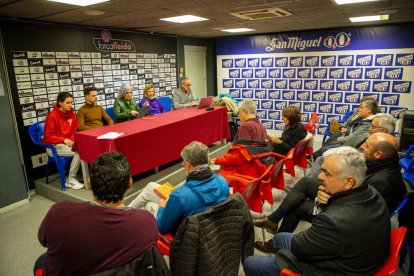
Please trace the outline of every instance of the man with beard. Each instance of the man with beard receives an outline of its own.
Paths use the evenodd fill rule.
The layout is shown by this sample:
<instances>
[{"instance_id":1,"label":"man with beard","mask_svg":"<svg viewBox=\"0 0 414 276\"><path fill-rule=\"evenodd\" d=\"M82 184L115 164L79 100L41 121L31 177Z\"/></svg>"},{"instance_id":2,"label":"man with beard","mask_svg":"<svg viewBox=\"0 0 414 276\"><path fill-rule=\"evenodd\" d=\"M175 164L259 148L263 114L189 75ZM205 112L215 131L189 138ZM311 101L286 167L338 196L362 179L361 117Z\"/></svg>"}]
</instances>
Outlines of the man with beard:
<instances>
[{"instance_id":1,"label":"man with beard","mask_svg":"<svg viewBox=\"0 0 414 276\"><path fill-rule=\"evenodd\" d=\"M78 129L79 131L86 130L103 126L104 122L108 125L112 125L114 122L110 117L104 110L102 106L97 105L97 89L94 87L90 87L85 89L84 93L85 99L85 103L77 112L77 119L79 124Z\"/></svg>"}]
</instances>

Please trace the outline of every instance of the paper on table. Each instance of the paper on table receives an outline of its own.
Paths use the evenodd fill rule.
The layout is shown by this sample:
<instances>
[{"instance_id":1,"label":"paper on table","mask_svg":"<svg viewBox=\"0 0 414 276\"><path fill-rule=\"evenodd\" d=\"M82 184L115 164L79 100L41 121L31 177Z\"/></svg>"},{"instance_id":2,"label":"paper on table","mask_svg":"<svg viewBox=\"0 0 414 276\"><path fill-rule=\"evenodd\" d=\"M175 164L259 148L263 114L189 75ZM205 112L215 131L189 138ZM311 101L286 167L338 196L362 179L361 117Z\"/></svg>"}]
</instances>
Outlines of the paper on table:
<instances>
[{"instance_id":1,"label":"paper on table","mask_svg":"<svg viewBox=\"0 0 414 276\"><path fill-rule=\"evenodd\" d=\"M108 133L98 136L97 139L114 139L124 134L123 132L108 132Z\"/></svg>"}]
</instances>

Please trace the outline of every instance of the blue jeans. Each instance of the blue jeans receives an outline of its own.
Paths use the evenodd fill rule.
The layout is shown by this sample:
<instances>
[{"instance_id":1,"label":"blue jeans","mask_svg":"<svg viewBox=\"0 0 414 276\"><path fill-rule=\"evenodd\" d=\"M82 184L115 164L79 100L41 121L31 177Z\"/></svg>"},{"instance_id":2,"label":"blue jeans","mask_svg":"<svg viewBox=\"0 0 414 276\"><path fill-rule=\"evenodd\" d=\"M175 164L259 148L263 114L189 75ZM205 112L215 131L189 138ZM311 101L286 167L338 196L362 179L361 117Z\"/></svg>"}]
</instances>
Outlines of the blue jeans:
<instances>
[{"instance_id":1,"label":"blue jeans","mask_svg":"<svg viewBox=\"0 0 414 276\"><path fill-rule=\"evenodd\" d=\"M280 269L276 263L274 256L250 256L244 261L243 268L246 276L276 276L280 274ZM293 233L279 233L274 236L272 243L274 248L290 250L291 240Z\"/></svg>"}]
</instances>

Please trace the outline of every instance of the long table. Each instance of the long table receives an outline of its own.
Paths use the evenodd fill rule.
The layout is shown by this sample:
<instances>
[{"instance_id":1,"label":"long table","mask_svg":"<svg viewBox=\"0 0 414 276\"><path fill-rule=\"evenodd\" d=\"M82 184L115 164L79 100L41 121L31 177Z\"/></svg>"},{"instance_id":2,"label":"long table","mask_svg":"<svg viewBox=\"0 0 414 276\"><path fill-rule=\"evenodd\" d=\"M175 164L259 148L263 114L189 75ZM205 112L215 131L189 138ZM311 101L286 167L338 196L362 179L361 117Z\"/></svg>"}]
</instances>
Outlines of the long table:
<instances>
[{"instance_id":1,"label":"long table","mask_svg":"<svg viewBox=\"0 0 414 276\"><path fill-rule=\"evenodd\" d=\"M133 175L153 169L180 158L180 153L184 146L193 141L199 141L207 145L230 137L228 122L227 111L225 107L221 107L215 106L214 110L208 111L204 109L185 108L168 112L153 116L146 117L112 125L79 132L76 133L76 141L80 157L82 161L82 168L85 180L87 172L84 162L91 163L101 154L105 152L116 151L120 151L126 156L131 167L131 173ZM96 139L100 136L109 132L122 132L124 134L114 139Z\"/></svg>"}]
</instances>

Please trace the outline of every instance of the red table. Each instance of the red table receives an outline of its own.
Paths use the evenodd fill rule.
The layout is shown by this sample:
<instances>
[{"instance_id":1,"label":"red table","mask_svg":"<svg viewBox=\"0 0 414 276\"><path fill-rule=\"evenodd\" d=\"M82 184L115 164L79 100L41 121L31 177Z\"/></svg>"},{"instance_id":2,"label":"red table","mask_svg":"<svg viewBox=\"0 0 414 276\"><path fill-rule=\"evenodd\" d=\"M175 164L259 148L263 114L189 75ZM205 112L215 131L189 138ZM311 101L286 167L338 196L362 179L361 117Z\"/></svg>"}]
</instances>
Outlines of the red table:
<instances>
[{"instance_id":1,"label":"red table","mask_svg":"<svg viewBox=\"0 0 414 276\"><path fill-rule=\"evenodd\" d=\"M79 132L76 133L76 138L80 159L88 163L92 163L101 153L112 151L121 151L127 158L131 167L131 174L135 175L142 172L150 170L180 158L180 154L183 147L193 141L199 141L207 145L223 139L228 139L230 135L229 131L228 122L227 111L225 107L215 107L211 112L204 109L184 108L153 116L147 117L103 127ZM109 132L123 132L126 133L114 139L96 139L99 136Z\"/></svg>"}]
</instances>

